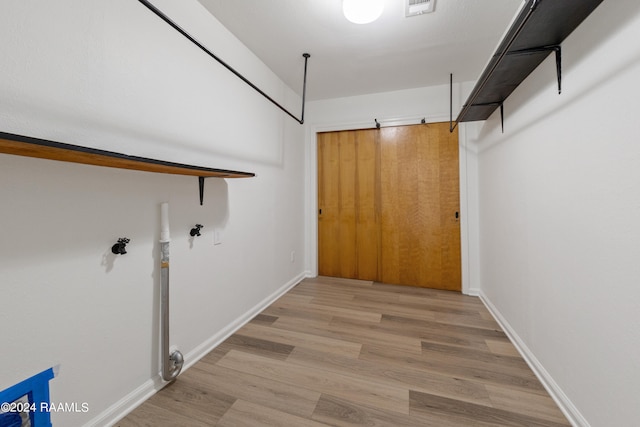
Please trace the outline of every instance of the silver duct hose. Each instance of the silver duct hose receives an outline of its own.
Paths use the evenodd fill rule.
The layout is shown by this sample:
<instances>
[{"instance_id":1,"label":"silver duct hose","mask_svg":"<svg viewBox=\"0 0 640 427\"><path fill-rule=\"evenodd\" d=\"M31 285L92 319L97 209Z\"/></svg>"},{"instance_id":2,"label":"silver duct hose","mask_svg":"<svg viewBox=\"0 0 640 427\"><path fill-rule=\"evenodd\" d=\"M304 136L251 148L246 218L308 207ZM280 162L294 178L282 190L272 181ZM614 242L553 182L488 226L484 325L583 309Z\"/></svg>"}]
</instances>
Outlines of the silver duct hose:
<instances>
[{"instance_id":1,"label":"silver duct hose","mask_svg":"<svg viewBox=\"0 0 640 427\"><path fill-rule=\"evenodd\" d=\"M180 351L176 350L170 354L169 327L169 250L170 239L168 209L168 203L161 203L161 230L160 239L161 261L161 339L162 365L162 378L166 381L174 381L181 371L184 361L183 355Z\"/></svg>"}]
</instances>

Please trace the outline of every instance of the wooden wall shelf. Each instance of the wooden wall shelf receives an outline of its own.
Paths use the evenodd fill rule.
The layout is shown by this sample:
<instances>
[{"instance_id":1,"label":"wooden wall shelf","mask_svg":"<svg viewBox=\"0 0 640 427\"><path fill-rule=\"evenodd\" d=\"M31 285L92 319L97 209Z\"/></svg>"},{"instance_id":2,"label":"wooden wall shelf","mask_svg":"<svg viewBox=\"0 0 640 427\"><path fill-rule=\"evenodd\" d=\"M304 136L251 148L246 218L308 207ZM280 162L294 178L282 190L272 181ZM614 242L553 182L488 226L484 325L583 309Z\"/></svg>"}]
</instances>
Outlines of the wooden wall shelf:
<instances>
[{"instance_id":1,"label":"wooden wall shelf","mask_svg":"<svg viewBox=\"0 0 640 427\"><path fill-rule=\"evenodd\" d=\"M505 35L480 77L454 123L485 120L493 113L528 75L544 61L549 54L555 51L559 91L561 80L560 45L598 6L604 0L527 0ZM456 126L450 126L452 131Z\"/></svg>"},{"instance_id":2,"label":"wooden wall shelf","mask_svg":"<svg viewBox=\"0 0 640 427\"><path fill-rule=\"evenodd\" d=\"M221 178L238 178L255 177L254 173L203 167L128 155L120 153L91 148L9 133L0 132L0 153L77 163L158 173L173 174L195 176L199 177L200 193L200 203L203 204L203 194L204 178L210 177Z\"/></svg>"}]
</instances>

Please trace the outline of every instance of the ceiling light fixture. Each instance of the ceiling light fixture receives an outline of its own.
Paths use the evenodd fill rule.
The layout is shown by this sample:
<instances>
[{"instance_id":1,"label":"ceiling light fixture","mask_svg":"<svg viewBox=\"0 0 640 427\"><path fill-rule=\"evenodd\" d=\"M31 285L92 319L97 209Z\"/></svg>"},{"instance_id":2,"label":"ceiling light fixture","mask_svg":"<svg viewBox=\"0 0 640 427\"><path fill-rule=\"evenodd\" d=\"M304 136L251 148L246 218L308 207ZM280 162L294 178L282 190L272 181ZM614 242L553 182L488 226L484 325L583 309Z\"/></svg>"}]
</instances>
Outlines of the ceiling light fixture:
<instances>
[{"instance_id":1,"label":"ceiling light fixture","mask_svg":"<svg viewBox=\"0 0 640 427\"><path fill-rule=\"evenodd\" d=\"M343 0L342 4L344 16L350 21L357 24L366 24L374 21L380 17L384 8L384 0Z\"/></svg>"}]
</instances>

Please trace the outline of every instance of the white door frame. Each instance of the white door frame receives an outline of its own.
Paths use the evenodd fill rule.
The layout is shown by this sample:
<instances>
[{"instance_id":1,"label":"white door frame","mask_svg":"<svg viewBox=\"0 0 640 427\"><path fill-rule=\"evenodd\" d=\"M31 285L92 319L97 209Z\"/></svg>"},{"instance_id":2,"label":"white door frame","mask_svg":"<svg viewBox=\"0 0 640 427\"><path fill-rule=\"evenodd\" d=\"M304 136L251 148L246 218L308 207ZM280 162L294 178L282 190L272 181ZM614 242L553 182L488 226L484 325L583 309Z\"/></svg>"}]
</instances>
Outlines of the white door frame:
<instances>
[{"instance_id":1,"label":"white door frame","mask_svg":"<svg viewBox=\"0 0 640 427\"><path fill-rule=\"evenodd\" d=\"M316 277L318 273L318 221L317 214L318 210L317 199L318 195L317 188L317 132L352 130L372 128L371 120L366 122L311 124L306 126L305 175L305 272L308 277ZM459 149L460 199L460 228L461 248L462 294L473 295L479 295L479 288L471 286L470 262L469 199L469 172L468 168L469 160L466 130L465 125L459 125ZM421 118L407 117L384 121L383 126L396 126L420 123ZM428 118L427 123L448 122L450 117L437 116Z\"/></svg>"}]
</instances>

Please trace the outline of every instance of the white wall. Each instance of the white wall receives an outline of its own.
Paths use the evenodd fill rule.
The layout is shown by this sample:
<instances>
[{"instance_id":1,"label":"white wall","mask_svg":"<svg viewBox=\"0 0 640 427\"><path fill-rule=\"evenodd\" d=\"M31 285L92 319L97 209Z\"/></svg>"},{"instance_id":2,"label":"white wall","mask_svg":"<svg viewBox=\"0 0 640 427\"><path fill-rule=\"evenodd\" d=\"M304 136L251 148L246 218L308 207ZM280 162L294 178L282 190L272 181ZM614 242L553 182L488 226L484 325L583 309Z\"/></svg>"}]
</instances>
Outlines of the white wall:
<instances>
[{"instance_id":1,"label":"white wall","mask_svg":"<svg viewBox=\"0 0 640 427\"><path fill-rule=\"evenodd\" d=\"M640 386L640 225L637 219L640 213L640 150L638 121L640 85L640 4L635 0L604 2L563 44L563 94L557 95L554 58L550 57L505 102L505 133L500 133L499 114L494 114L478 131L481 293L544 378L576 426L638 426Z\"/></svg>"},{"instance_id":2,"label":"white wall","mask_svg":"<svg viewBox=\"0 0 640 427\"><path fill-rule=\"evenodd\" d=\"M307 152L306 157L307 166L306 219L307 264L311 275L316 275L318 270L317 261L317 132L352 129L374 128L376 119L384 126L417 124L424 118L428 123L449 121L450 95L450 85L437 86L317 101L308 103L307 109L308 113L306 141ZM466 142L466 125L458 126L460 150L460 180L462 272L462 291L467 294L477 294L479 290L479 273L477 218L477 186L475 185L476 167L475 147L469 147ZM455 83L453 89L453 102L454 120L461 103L473 86L468 83Z\"/></svg>"},{"instance_id":3,"label":"white wall","mask_svg":"<svg viewBox=\"0 0 640 427\"><path fill-rule=\"evenodd\" d=\"M0 154L0 325L3 354L0 365L0 391L51 366L60 365L59 375L50 382L53 402L88 402L89 413L53 413L54 426L108 425L159 386L159 203L169 201L171 230L171 341L184 353L188 366L264 305L304 276L304 128L212 60L136 1L32 0L5 0L0 19L0 130L160 159L257 173L255 179L206 179L204 207L199 206L197 178L87 166ZM297 112L301 100L230 34L195 0L177 2L158 0L153 3L273 97ZM119 237L131 238L126 256L114 256L109 250ZM191 241L188 232L197 222L204 225L203 236ZM223 244L213 246L213 228L223 230Z\"/></svg>"}]
</instances>

